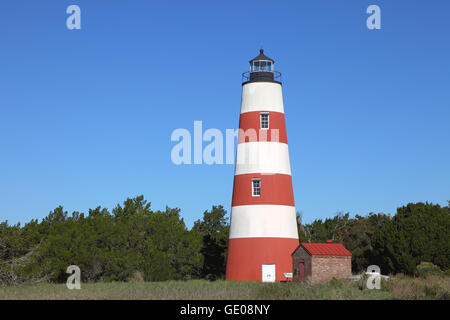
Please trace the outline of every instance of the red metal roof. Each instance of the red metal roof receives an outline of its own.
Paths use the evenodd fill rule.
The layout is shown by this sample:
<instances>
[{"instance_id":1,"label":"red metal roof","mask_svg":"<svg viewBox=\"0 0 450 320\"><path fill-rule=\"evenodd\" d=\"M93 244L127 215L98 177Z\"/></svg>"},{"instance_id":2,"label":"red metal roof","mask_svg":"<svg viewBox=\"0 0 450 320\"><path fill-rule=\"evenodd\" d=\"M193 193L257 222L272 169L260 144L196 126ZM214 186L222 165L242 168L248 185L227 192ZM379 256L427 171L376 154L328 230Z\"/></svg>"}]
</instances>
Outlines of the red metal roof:
<instances>
[{"instance_id":1,"label":"red metal roof","mask_svg":"<svg viewBox=\"0 0 450 320\"><path fill-rule=\"evenodd\" d=\"M352 255L342 244L338 243L301 243L301 247L302 246L312 255L333 255L346 256L350 256Z\"/></svg>"}]
</instances>

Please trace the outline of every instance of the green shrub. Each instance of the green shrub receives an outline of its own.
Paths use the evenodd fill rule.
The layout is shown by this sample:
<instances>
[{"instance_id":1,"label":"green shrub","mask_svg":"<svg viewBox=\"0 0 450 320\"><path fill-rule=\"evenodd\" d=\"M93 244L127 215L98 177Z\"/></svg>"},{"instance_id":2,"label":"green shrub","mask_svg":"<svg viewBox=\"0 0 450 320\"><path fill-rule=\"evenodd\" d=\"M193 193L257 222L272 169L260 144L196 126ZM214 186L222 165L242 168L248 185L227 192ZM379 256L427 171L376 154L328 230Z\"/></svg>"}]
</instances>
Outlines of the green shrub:
<instances>
[{"instance_id":1,"label":"green shrub","mask_svg":"<svg viewBox=\"0 0 450 320\"><path fill-rule=\"evenodd\" d=\"M435 298L441 294L439 293L443 290L442 289L438 284L434 284L430 285L425 285L424 289L425 293L425 296L428 298Z\"/></svg>"},{"instance_id":2,"label":"green shrub","mask_svg":"<svg viewBox=\"0 0 450 320\"><path fill-rule=\"evenodd\" d=\"M135 271L129 279L128 277L128 282L144 282L145 280L144 274L140 271Z\"/></svg>"},{"instance_id":3,"label":"green shrub","mask_svg":"<svg viewBox=\"0 0 450 320\"><path fill-rule=\"evenodd\" d=\"M387 292L392 292L393 290L394 284L392 280L390 279L387 280L383 278L381 280L381 290Z\"/></svg>"},{"instance_id":4,"label":"green shrub","mask_svg":"<svg viewBox=\"0 0 450 320\"><path fill-rule=\"evenodd\" d=\"M364 273L365 274L362 274L360 279L357 281L357 285L359 290L363 290L367 288L367 285L368 275Z\"/></svg>"},{"instance_id":5,"label":"green shrub","mask_svg":"<svg viewBox=\"0 0 450 320\"><path fill-rule=\"evenodd\" d=\"M334 287L335 288L341 288L344 284L344 282L340 279L338 279L334 277L329 281L330 286Z\"/></svg>"},{"instance_id":6,"label":"green shrub","mask_svg":"<svg viewBox=\"0 0 450 320\"><path fill-rule=\"evenodd\" d=\"M444 274L439 267L429 262L421 262L416 268L416 276L420 277L421 278L426 278L429 276L443 276Z\"/></svg>"}]
</instances>

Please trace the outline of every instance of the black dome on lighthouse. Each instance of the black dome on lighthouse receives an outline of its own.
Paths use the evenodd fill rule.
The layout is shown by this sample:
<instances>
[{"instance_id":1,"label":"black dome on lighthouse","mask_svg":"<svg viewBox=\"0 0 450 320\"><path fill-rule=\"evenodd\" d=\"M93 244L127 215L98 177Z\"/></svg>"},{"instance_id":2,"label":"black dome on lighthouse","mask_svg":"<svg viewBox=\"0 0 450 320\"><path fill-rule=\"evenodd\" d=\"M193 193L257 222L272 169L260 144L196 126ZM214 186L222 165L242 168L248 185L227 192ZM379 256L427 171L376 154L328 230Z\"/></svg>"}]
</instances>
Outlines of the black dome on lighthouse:
<instances>
[{"instance_id":1,"label":"black dome on lighthouse","mask_svg":"<svg viewBox=\"0 0 450 320\"><path fill-rule=\"evenodd\" d=\"M262 60L267 61L271 61L272 63L275 62L274 60L268 57L264 54L264 50L262 49L260 49L260 54L248 62L252 63L254 61Z\"/></svg>"}]
</instances>

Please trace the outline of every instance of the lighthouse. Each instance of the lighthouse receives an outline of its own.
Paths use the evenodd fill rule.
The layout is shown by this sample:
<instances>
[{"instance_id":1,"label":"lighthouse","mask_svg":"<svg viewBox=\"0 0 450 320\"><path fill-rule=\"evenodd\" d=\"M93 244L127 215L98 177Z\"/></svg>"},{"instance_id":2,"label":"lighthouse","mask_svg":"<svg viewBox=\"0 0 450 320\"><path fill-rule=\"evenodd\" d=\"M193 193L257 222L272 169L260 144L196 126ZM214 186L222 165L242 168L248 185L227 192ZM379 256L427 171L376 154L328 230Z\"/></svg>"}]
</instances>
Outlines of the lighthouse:
<instances>
[{"instance_id":1,"label":"lighthouse","mask_svg":"<svg viewBox=\"0 0 450 320\"><path fill-rule=\"evenodd\" d=\"M274 70L274 60L266 56L261 48L259 55L250 61L250 71L243 73L242 93L232 203L226 272L226 280L272 282L286 280L286 274L292 273L292 260L291 255L299 245L297 225L288 148L282 92L281 73Z\"/></svg>"}]
</instances>

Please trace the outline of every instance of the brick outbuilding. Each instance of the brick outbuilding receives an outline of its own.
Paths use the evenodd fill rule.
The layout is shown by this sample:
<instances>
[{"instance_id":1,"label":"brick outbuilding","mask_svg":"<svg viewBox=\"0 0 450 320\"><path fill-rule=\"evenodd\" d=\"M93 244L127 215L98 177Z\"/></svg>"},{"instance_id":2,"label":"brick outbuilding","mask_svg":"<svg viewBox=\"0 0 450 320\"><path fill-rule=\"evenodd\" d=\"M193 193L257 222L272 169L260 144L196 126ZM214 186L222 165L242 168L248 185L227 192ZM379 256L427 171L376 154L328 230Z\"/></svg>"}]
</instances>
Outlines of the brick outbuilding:
<instances>
[{"instance_id":1,"label":"brick outbuilding","mask_svg":"<svg viewBox=\"0 0 450 320\"><path fill-rule=\"evenodd\" d=\"M351 254L342 244L334 243L330 240L327 240L327 243L301 243L292 254L293 272L293 281L305 281L311 283L327 282L334 277L343 279L351 276Z\"/></svg>"}]
</instances>

